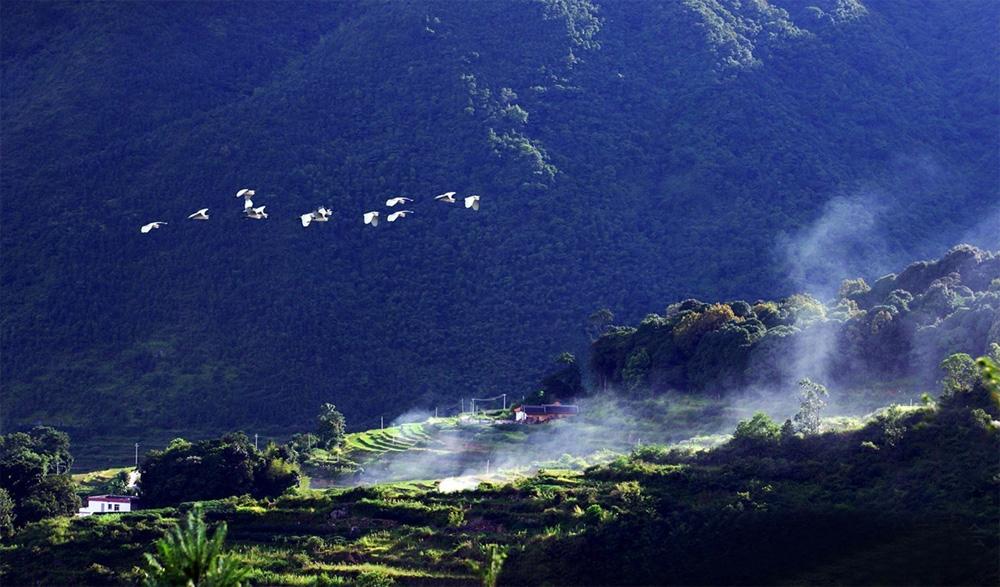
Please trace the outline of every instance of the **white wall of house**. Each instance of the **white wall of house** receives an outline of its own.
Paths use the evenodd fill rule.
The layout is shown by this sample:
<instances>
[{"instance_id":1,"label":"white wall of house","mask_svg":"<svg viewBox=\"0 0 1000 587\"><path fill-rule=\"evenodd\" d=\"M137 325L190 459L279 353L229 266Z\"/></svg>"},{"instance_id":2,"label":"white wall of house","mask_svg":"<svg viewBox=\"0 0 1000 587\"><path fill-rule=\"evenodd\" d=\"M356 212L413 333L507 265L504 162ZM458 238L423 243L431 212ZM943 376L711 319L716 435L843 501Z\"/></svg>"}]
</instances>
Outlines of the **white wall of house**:
<instances>
[{"instance_id":1,"label":"white wall of house","mask_svg":"<svg viewBox=\"0 0 1000 587\"><path fill-rule=\"evenodd\" d=\"M86 506L79 509L77 516L86 516L98 513L118 513L131 511L131 502L127 501L123 502L119 501L110 501L99 498L88 498L88 502Z\"/></svg>"}]
</instances>

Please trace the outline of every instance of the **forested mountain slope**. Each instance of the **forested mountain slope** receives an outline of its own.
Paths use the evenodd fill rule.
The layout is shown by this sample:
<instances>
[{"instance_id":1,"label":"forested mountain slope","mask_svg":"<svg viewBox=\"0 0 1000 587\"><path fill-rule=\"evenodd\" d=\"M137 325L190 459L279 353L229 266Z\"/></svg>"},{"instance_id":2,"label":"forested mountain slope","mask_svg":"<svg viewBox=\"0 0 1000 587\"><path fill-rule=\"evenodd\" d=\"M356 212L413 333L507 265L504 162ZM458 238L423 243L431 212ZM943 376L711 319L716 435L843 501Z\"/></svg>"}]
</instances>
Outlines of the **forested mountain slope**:
<instances>
[{"instance_id":1,"label":"forested mountain slope","mask_svg":"<svg viewBox=\"0 0 1000 587\"><path fill-rule=\"evenodd\" d=\"M549 0L516 2L188 3L133 4L4 2L2 6L2 267L3 425L40 421L95 430L139 426L198 428L308 422L320 401L334 401L357 426L412 405L444 405L460 394L524 388L557 352L582 345L584 316L605 305L627 322L670 299L778 296L824 281L826 261L807 254L816 243L853 274L875 277L893 262L940 253L963 238L989 247L997 197L997 4L827 1L754 3L700 0L654 4ZM359 214L398 194L425 198L447 190L484 194L481 213L424 204L408 222L363 231ZM232 194L241 187L254 187L273 217L262 224L242 221ZM303 231L295 216L322 203L333 206L334 222ZM844 208L863 218L844 240L823 241ZM215 213L210 223L183 223L184 216L206 205ZM142 236L138 225L160 218L172 224Z\"/></svg>"},{"instance_id":2,"label":"forested mountain slope","mask_svg":"<svg viewBox=\"0 0 1000 587\"><path fill-rule=\"evenodd\" d=\"M707 303L692 299L669 305L663 314L650 314L636 327L612 327L593 343L590 361L599 385L639 394L672 390L721 393L742 390L774 390L793 387L802 378L812 378L847 389L874 388L890 392L931 390L940 375L940 362L956 352L976 356L989 353L993 344L1000 344L1000 254L959 245L938 260L912 263L899 273L886 274L870 285L863 279L845 279L835 299L827 303L799 293L777 301L756 300ZM840 400L845 406L853 403L849 395Z\"/></svg>"}]
</instances>

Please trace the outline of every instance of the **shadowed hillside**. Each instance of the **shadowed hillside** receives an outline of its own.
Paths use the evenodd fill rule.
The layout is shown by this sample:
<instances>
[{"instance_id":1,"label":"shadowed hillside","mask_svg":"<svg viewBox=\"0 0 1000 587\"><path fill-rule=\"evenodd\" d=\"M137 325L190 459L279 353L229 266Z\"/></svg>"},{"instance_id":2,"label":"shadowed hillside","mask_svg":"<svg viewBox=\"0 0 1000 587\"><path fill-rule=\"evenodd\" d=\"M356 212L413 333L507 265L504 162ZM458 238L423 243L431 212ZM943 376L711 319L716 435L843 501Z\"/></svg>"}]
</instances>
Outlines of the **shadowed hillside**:
<instances>
[{"instance_id":1,"label":"shadowed hillside","mask_svg":"<svg viewBox=\"0 0 1000 587\"><path fill-rule=\"evenodd\" d=\"M4 427L40 421L97 432L138 427L201 429L258 425L305 425L322 401L333 401L362 429L389 410L457 403L458 395L526 388L558 352L584 346L584 318L597 307L611 307L622 322L634 321L666 299L782 296L812 282L788 247L828 215L827 202L845 196L869 212L873 234L857 233L842 257L851 274L873 277L903 259L940 254L952 244L982 228L997 200L997 3L939 3L819 1L813 6L702 1L642 5L580 0L515 2L187 3L132 4L4 2L2 9L3 114L2 249ZM480 213L419 202L412 220L367 231L359 216L393 195L426 198L447 190L484 195ZM242 221L233 192L252 186L273 216L264 224ZM323 203L333 207L335 221L303 231L296 216ZM184 216L207 205L215 214L209 223L183 223ZM172 224L142 236L138 226L159 218Z\"/></svg>"}]
</instances>

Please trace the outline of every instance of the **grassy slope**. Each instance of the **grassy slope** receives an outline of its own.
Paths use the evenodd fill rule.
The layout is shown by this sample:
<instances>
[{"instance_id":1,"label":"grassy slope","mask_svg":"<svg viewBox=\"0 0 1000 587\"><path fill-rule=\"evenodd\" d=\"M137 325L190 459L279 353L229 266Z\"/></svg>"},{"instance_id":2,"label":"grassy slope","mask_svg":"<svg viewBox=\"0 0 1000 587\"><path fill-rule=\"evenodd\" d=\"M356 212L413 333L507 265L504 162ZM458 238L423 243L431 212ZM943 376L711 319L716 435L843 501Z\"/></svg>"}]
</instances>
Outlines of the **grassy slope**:
<instances>
[{"instance_id":1,"label":"grassy slope","mask_svg":"<svg viewBox=\"0 0 1000 587\"><path fill-rule=\"evenodd\" d=\"M522 473L549 466L582 467L606 460L614 453L626 452L638 443L669 442L695 438L691 443L713 446L723 437L713 435L729 421L735 421L738 410L724 402L696 397L663 397L626 401L609 395L582 399L580 416L539 426L512 424L509 412L487 412L476 418L470 416L442 418L347 434L343 448L336 450L313 449L306 460L305 471L315 487L450 477L471 474L482 475L502 469Z\"/></svg>"},{"instance_id":2,"label":"grassy slope","mask_svg":"<svg viewBox=\"0 0 1000 587\"><path fill-rule=\"evenodd\" d=\"M72 479L78 485L77 492L80 496L93 495L102 491L104 486L112 479L120 473L124 471L132 472L135 467L119 467L101 470L91 471L85 473L73 474Z\"/></svg>"},{"instance_id":3,"label":"grassy slope","mask_svg":"<svg viewBox=\"0 0 1000 587\"><path fill-rule=\"evenodd\" d=\"M268 502L234 498L205 504L211 519L228 522L232 549L252 568L257 582L284 585L315 585L341 582L378 569L407 585L475 584L469 563L481 560L480 543L510 544L502 584L581 584L629 582L661 582L692 582L820 584L897 583L922 584L995 582L997 493L990 488L998 473L995 457L1000 430L966 409L922 408L904 414L904 433L890 444L879 422L783 444L730 445L694 455L651 447L585 472L549 470L505 484L480 486L476 491L441 494L428 482L397 483L364 488L300 491ZM141 553L178 513L170 509L125 515L47 521L27 528L4 553L6 579L13 583L60 583L69 578L90 583L134 580ZM719 566L719 552L726 552L727 565Z\"/></svg>"}]
</instances>

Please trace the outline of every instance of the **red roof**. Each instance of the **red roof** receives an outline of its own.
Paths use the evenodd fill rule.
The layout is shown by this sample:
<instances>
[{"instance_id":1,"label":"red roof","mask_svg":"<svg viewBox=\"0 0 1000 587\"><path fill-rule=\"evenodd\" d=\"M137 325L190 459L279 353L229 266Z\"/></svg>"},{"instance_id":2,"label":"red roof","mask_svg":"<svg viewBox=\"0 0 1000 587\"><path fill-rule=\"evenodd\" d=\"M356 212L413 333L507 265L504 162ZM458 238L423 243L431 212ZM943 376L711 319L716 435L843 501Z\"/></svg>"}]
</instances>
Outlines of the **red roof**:
<instances>
[{"instance_id":1,"label":"red roof","mask_svg":"<svg viewBox=\"0 0 1000 587\"><path fill-rule=\"evenodd\" d=\"M527 415L576 415L579 411L578 406L572 405L548 404L544 405L523 405L514 409L522 411Z\"/></svg>"},{"instance_id":2,"label":"red roof","mask_svg":"<svg viewBox=\"0 0 1000 587\"><path fill-rule=\"evenodd\" d=\"M95 496L88 496L87 499L89 503L91 501L117 503L130 503L137 498L126 496L103 495L99 495Z\"/></svg>"}]
</instances>

